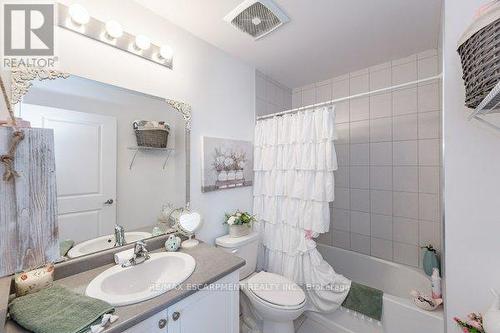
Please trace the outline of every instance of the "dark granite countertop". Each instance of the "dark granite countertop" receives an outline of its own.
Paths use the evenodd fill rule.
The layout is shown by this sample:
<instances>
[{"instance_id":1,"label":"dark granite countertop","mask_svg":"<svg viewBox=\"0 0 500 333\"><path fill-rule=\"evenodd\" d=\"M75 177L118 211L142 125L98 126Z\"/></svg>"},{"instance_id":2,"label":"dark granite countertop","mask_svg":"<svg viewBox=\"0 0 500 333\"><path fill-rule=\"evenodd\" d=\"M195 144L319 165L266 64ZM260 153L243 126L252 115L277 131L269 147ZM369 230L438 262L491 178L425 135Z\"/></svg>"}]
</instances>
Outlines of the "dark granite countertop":
<instances>
[{"instance_id":1,"label":"dark granite countertop","mask_svg":"<svg viewBox=\"0 0 500 333\"><path fill-rule=\"evenodd\" d=\"M235 271L244 265L245 261L239 257L203 243L191 249L183 249L180 251L192 255L196 262L196 267L194 273L181 285L203 285L212 283ZM196 290L188 290L185 288L176 288L150 300L127 306L116 307L116 313L119 317L118 321L109 326L104 332L107 333L113 333L122 332L127 329L161 311L194 293ZM84 293L85 289L92 279L105 270L114 265L112 263L104 266L83 272L55 281L55 283L66 287L80 293ZM2 322L1 323L5 333L26 333L29 332L19 326L13 321L7 320L4 326ZM2 320L5 318L5 311L3 311L3 306L0 302L0 313ZM6 295L0 294L2 297Z\"/></svg>"}]
</instances>

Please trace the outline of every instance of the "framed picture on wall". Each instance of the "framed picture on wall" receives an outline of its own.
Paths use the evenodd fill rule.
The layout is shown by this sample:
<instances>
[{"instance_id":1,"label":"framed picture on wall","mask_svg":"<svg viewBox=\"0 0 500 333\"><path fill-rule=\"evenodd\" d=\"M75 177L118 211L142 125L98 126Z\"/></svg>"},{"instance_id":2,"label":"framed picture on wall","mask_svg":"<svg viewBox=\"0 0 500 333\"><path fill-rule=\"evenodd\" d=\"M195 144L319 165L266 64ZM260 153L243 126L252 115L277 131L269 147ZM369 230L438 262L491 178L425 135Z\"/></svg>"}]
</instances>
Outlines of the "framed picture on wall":
<instances>
[{"instance_id":1,"label":"framed picture on wall","mask_svg":"<svg viewBox=\"0 0 500 333\"><path fill-rule=\"evenodd\" d=\"M252 142L248 141L209 137L202 137L202 192L207 192L248 186L252 186L253 182L253 147Z\"/></svg>"}]
</instances>

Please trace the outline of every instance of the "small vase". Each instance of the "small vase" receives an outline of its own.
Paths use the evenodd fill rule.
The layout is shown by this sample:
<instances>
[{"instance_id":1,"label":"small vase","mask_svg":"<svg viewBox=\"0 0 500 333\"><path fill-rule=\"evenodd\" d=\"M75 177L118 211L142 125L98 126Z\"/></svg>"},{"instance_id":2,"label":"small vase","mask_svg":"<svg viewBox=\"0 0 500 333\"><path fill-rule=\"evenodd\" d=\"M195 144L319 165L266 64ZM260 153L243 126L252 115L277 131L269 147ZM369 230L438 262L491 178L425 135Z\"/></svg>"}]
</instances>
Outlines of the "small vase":
<instances>
[{"instance_id":1,"label":"small vase","mask_svg":"<svg viewBox=\"0 0 500 333\"><path fill-rule=\"evenodd\" d=\"M244 177L243 170L239 170L235 172L237 173L236 174L235 176L236 180L242 180Z\"/></svg>"},{"instance_id":2,"label":"small vase","mask_svg":"<svg viewBox=\"0 0 500 333\"><path fill-rule=\"evenodd\" d=\"M219 171L218 174L218 178L217 176L218 181L226 181L227 179L227 172L225 171Z\"/></svg>"},{"instance_id":3,"label":"small vase","mask_svg":"<svg viewBox=\"0 0 500 333\"><path fill-rule=\"evenodd\" d=\"M251 227L246 225L230 225L229 232L230 236L235 238L245 236L249 234L251 230Z\"/></svg>"},{"instance_id":4,"label":"small vase","mask_svg":"<svg viewBox=\"0 0 500 333\"><path fill-rule=\"evenodd\" d=\"M227 179L228 181L233 180L237 179L236 178L236 172L233 170L229 171L227 173Z\"/></svg>"}]
</instances>

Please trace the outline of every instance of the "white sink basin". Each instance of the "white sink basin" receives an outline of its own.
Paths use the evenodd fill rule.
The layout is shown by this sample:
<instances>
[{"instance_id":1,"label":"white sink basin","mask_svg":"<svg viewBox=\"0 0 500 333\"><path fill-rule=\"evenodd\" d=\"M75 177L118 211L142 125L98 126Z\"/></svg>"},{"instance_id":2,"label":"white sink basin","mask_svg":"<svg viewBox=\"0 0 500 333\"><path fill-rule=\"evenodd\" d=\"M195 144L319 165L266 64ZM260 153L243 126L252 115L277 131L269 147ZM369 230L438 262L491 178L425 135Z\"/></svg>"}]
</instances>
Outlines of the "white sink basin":
<instances>
[{"instance_id":1,"label":"white sink basin","mask_svg":"<svg viewBox=\"0 0 500 333\"><path fill-rule=\"evenodd\" d=\"M194 258L188 254L177 252L150 253L150 259L138 265L124 268L119 265L109 268L91 281L86 290L87 296L103 300L114 306L122 306L136 303L150 299L160 295L176 287L187 279L194 271L196 264Z\"/></svg>"},{"instance_id":2,"label":"white sink basin","mask_svg":"<svg viewBox=\"0 0 500 333\"><path fill-rule=\"evenodd\" d=\"M114 235L107 235L80 243L76 245L68 252L67 256L70 258L74 258L85 255L97 252L104 250L113 248L115 243L115 239ZM144 239L152 237L152 234L147 232L125 232L125 238L128 243L132 243Z\"/></svg>"}]
</instances>

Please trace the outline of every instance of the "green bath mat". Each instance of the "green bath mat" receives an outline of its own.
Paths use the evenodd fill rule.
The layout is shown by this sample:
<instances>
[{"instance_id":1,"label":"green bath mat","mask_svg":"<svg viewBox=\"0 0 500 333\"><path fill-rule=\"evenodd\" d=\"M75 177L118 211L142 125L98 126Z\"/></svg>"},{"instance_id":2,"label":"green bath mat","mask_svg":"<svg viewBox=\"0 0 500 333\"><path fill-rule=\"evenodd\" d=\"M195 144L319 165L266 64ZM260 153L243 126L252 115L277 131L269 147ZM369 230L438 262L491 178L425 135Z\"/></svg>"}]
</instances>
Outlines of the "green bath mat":
<instances>
[{"instance_id":1,"label":"green bath mat","mask_svg":"<svg viewBox=\"0 0 500 333\"><path fill-rule=\"evenodd\" d=\"M375 320L380 321L382 316L383 300L383 292L379 290L366 286L353 282L352 281L350 290L348 295L342 304L342 306L353 311L360 313Z\"/></svg>"},{"instance_id":2,"label":"green bath mat","mask_svg":"<svg viewBox=\"0 0 500 333\"><path fill-rule=\"evenodd\" d=\"M65 288L55 285L51 287L32 294L16 298L9 305L9 309L10 317L21 326L35 333L80 333L87 332L92 324L95 324L104 314L113 312L114 308L109 304L100 300L77 294Z\"/></svg>"}]
</instances>

